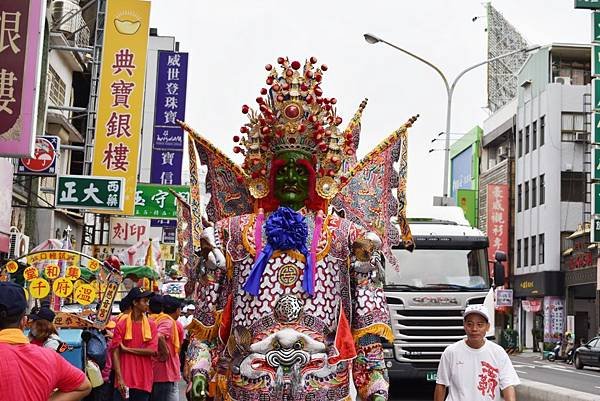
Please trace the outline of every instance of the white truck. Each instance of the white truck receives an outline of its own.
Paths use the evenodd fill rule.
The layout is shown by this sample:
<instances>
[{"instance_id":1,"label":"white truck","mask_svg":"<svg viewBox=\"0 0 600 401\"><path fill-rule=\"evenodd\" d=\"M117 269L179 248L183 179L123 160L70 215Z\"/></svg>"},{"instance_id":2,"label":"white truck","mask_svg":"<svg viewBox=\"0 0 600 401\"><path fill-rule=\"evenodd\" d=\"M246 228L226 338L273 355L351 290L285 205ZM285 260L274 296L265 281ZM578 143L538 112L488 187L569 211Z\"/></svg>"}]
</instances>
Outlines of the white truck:
<instances>
[{"instance_id":1,"label":"white truck","mask_svg":"<svg viewBox=\"0 0 600 401\"><path fill-rule=\"evenodd\" d=\"M465 337L462 320L463 309L472 304L482 304L486 306L492 319L487 338L494 338L494 294L488 258L488 238L482 231L471 227L459 207L432 207L430 215L425 218L408 218L415 243L415 250L411 253L399 246L392 251L398 262L397 270L388 263L385 270L385 292L390 311L394 342L385 346L384 353L390 379L424 379L435 382L440 357L445 347ZM499 251L494 265L496 276L501 277L496 284L502 286L504 277L502 263L506 256Z\"/></svg>"}]
</instances>

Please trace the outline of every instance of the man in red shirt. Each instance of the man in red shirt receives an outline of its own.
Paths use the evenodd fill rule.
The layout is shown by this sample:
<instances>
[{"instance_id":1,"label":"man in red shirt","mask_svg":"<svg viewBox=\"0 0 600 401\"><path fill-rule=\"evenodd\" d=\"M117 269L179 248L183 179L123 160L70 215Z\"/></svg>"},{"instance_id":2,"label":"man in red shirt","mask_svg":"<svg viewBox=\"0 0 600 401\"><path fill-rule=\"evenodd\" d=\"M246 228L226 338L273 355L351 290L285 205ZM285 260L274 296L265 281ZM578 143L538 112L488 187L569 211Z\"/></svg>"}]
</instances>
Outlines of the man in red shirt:
<instances>
[{"instance_id":1,"label":"man in red shirt","mask_svg":"<svg viewBox=\"0 0 600 401\"><path fill-rule=\"evenodd\" d=\"M179 392L178 385L181 380L180 371L180 364L179 353L184 337L183 325L177 320L181 312L181 301L174 297L167 295L162 298L163 306L163 313L159 314L156 319L158 334L158 340L159 344L157 357L153 358L154 383L151 397L152 401L179 401Z\"/></svg>"},{"instance_id":2,"label":"man in red shirt","mask_svg":"<svg viewBox=\"0 0 600 401\"><path fill-rule=\"evenodd\" d=\"M115 373L115 401L127 400L132 401L148 401L152 390L153 379L152 358L157 352L157 324L146 316L149 304L149 299L153 292L144 291L136 287L131 290L127 296L132 303L132 311L117 323L110 347L113 357L113 362Z\"/></svg>"},{"instance_id":3,"label":"man in red shirt","mask_svg":"<svg viewBox=\"0 0 600 401\"><path fill-rule=\"evenodd\" d=\"M14 400L27 401L78 401L88 395L91 389L90 383L83 372L74 367L55 351L30 344L23 332L26 322L25 312L27 307L27 303L23 287L11 282L0 282L0 371L2 375L0 382L0 401Z\"/></svg>"}]
</instances>

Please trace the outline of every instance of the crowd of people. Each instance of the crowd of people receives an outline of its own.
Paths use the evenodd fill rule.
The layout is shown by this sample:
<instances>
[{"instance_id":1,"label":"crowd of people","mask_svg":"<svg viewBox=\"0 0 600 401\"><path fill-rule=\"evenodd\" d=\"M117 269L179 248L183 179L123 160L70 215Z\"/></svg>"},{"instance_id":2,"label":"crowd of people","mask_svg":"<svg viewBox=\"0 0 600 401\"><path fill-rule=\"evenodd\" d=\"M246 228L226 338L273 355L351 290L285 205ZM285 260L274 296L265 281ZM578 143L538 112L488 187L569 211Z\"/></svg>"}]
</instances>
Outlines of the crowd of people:
<instances>
[{"instance_id":1,"label":"crowd of people","mask_svg":"<svg viewBox=\"0 0 600 401\"><path fill-rule=\"evenodd\" d=\"M0 368L6 380L0 381L0 400L51 401L122 401L178 401L183 360L187 338L186 328L191 322L194 305L186 305L179 299L169 295L161 295L135 287L118 303L121 313L113 318L102 331L91 328L85 331L87 365L85 370L76 368L60 355L70 348L61 338L53 322L55 314L46 302L27 313L28 304L22 286L4 281L0 285Z\"/></svg>"}]
</instances>

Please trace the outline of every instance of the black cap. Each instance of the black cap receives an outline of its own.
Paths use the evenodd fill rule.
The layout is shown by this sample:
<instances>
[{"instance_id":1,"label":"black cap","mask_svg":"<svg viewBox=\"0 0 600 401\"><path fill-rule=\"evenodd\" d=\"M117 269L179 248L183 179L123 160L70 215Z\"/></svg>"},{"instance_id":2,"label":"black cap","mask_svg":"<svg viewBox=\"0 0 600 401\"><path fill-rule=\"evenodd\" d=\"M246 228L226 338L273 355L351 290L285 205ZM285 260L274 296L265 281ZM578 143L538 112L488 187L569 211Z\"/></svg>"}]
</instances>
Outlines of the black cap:
<instances>
[{"instance_id":1,"label":"black cap","mask_svg":"<svg viewBox=\"0 0 600 401\"><path fill-rule=\"evenodd\" d=\"M119 310L123 313L129 308L131 307L131 301L128 297L128 295L127 295L121 299L119 303Z\"/></svg>"},{"instance_id":2,"label":"black cap","mask_svg":"<svg viewBox=\"0 0 600 401\"><path fill-rule=\"evenodd\" d=\"M162 311L163 307L163 296L162 296L158 294L154 294L150 299L149 304L150 311L154 313L159 313Z\"/></svg>"},{"instance_id":3,"label":"black cap","mask_svg":"<svg viewBox=\"0 0 600 401\"><path fill-rule=\"evenodd\" d=\"M131 303L135 300L145 298L150 298L154 292L150 291L144 291L140 288L138 287L133 287L129 292L126 297L128 298Z\"/></svg>"},{"instance_id":4,"label":"black cap","mask_svg":"<svg viewBox=\"0 0 600 401\"><path fill-rule=\"evenodd\" d=\"M0 282L0 306L4 307L8 316L16 316L24 313L27 308L27 301L23 287L12 282Z\"/></svg>"},{"instance_id":5,"label":"black cap","mask_svg":"<svg viewBox=\"0 0 600 401\"><path fill-rule=\"evenodd\" d=\"M183 304L181 300L170 295L166 295L162 297L163 299L163 304L166 309L174 310L178 308L182 308Z\"/></svg>"},{"instance_id":6,"label":"black cap","mask_svg":"<svg viewBox=\"0 0 600 401\"><path fill-rule=\"evenodd\" d=\"M50 322L53 322L55 315L55 313L50 309L46 307L40 307L40 308L30 314L29 317L32 320L46 320Z\"/></svg>"}]
</instances>

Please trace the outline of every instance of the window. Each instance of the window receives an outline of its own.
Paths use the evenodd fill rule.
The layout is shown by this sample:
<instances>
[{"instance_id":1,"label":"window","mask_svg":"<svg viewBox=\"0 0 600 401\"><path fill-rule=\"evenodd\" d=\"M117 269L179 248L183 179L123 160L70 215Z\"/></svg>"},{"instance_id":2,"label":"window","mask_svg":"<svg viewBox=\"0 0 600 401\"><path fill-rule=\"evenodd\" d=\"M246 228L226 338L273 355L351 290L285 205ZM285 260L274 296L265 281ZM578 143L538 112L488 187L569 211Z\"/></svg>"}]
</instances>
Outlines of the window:
<instances>
[{"instance_id":1,"label":"window","mask_svg":"<svg viewBox=\"0 0 600 401\"><path fill-rule=\"evenodd\" d=\"M524 267L528 266L529 252L529 240L530 239L527 238L523 239L523 265Z\"/></svg>"},{"instance_id":2,"label":"window","mask_svg":"<svg viewBox=\"0 0 600 401\"><path fill-rule=\"evenodd\" d=\"M537 192L536 183L537 182L536 178L532 178L531 183L531 206L533 209L536 205L536 194Z\"/></svg>"},{"instance_id":3,"label":"window","mask_svg":"<svg viewBox=\"0 0 600 401\"><path fill-rule=\"evenodd\" d=\"M545 175L540 175L539 180L539 205L543 205L545 202Z\"/></svg>"},{"instance_id":4,"label":"window","mask_svg":"<svg viewBox=\"0 0 600 401\"><path fill-rule=\"evenodd\" d=\"M537 121L534 121L531 126L532 128L532 141L531 145L532 151L536 149L537 147Z\"/></svg>"},{"instance_id":5,"label":"window","mask_svg":"<svg viewBox=\"0 0 600 401\"><path fill-rule=\"evenodd\" d=\"M540 147L545 144L545 116L541 116L543 117L540 117L540 139L539 137Z\"/></svg>"},{"instance_id":6,"label":"window","mask_svg":"<svg viewBox=\"0 0 600 401\"><path fill-rule=\"evenodd\" d=\"M536 263L536 236L532 236L531 239L531 266L534 266Z\"/></svg>"},{"instance_id":7,"label":"window","mask_svg":"<svg viewBox=\"0 0 600 401\"><path fill-rule=\"evenodd\" d=\"M518 145L517 143L518 151L518 157L520 157L522 156L523 136L522 130L519 130L518 133Z\"/></svg>"},{"instance_id":8,"label":"window","mask_svg":"<svg viewBox=\"0 0 600 401\"><path fill-rule=\"evenodd\" d=\"M516 259L517 257L516 265L518 268L521 267L521 240L517 240L517 252Z\"/></svg>"},{"instance_id":9,"label":"window","mask_svg":"<svg viewBox=\"0 0 600 401\"><path fill-rule=\"evenodd\" d=\"M561 141L571 142L576 140L576 133L581 132L585 132L584 123L585 125L586 114L582 113L561 113Z\"/></svg>"},{"instance_id":10,"label":"window","mask_svg":"<svg viewBox=\"0 0 600 401\"><path fill-rule=\"evenodd\" d=\"M524 187L524 209L527 210L529 209L529 182L525 182Z\"/></svg>"},{"instance_id":11,"label":"window","mask_svg":"<svg viewBox=\"0 0 600 401\"><path fill-rule=\"evenodd\" d=\"M544 245L545 235L543 234L539 234L538 239L538 264L544 264L544 251L545 243Z\"/></svg>"},{"instance_id":12,"label":"window","mask_svg":"<svg viewBox=\"0 0 600 401\"><path fill-rule=\"evenodd\" d=\"M65 103L66 85L52 67L53 66L49 66L48 75L48 97L55 105L59 106L63 106Z\"/></svg>"},{"instance_id":13,"label":"window","mask_svg":"<svg viewBox=\"0 0 600 401\"><path fill-rule=\"evenodd\" d=\"M526 154L529 152L530 138L530 126L526 126L525 129L525 149L524 153Z\"/></svg>"},{"instance_id":14,"label":"window","mask_svg":"<svg viewBox=\"0 0 600 401\"><path fill-rule=\"evenodd\" d=\"M585 85L591 83L591 70L589 58L583 59L575 59L571 56L562 56L553 54L552 57L552 71L551 69L552 78L550 82L554 82L557 77L563 77L568 79L572 85Z\"/></svg>"},{"instance_id":15,"label":"window","mask_svg":"<svg viewBox=\"0 0 600 401\"><path fill-rule=\"evenodd\" d=\"M585 172L581 172L563 171L561 174L561 201L570 202L585 202L585 190L586 176Z\"/></svg>"},{"instance_id":16,"label":"window","mask_svg":"<svg viewBox=\"0 0 600 401\"><path fill-rule=\"evenodd\" d=\"M522 211L522 185L520 184L518 185L517 194L517 211L520 212Z\"/></svg>"}]
</instances>

